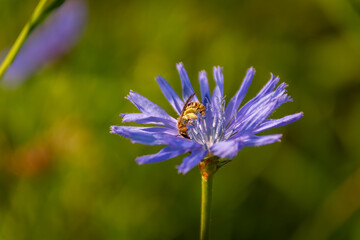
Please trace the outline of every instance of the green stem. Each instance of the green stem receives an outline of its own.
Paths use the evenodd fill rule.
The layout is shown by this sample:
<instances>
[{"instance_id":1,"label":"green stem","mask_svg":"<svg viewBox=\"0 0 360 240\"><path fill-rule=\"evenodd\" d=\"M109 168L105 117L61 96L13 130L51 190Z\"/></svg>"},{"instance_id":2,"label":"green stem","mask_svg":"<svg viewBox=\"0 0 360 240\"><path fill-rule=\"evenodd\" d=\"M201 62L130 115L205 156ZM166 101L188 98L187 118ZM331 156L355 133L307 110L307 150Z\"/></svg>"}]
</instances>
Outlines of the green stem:
<instances>
[{"instance_id":1,"label":"green stem","mask_svg":"<svg viewBox=\"0 0 360 240\"><path fill-rule=\"evenodd\" d=\"M43 12L44 12L45 6L48 0L40 0L33 13L31 17L27 23L25 25L7 55L0 67L0 79L1 79L7 69L11 64L14 60L21 47L30 33L31 31L34 27L39 21L42 16Z\"/></svg>"},{"instance_id":2,"label":"green stem","mask_svg":"<svg viewBox=\"0 0 360 240\"><path fill-rule=\"evenodd\" d=\"M202 182L201 213L201 225L200 236L200 240L207 240L209 239L210 221L210 215L212 195L212 181L213 177L212 175L206 176L202 175Z\"/></svg>"}]
</instances>

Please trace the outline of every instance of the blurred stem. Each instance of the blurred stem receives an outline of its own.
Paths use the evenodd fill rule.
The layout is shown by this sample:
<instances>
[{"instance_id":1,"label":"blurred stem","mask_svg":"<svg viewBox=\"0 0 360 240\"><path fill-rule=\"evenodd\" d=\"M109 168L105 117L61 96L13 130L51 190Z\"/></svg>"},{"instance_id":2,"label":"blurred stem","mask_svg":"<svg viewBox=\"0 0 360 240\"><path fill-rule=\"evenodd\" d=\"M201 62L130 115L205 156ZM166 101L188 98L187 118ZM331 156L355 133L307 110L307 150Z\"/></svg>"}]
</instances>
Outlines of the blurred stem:
<instances>
[{"instance_id":1,"label":"blurred stem","mask_svg":"<svg viewBox=\"0 0 360 240\"><path fill-rule=\"evenodd\" d=\"M200 236L200 240L209 240L210 220L211 209L212 191L212 185L213 177L214 176L210 175L206 177L203 174L202 179L202 187L201 208L201 225Z\"/></svg>"},{"instance_id":2,"label":"blurred stem","mask_svg":"<svg viewBox=\"0 0 360 240\"><path fill-rule=\"evenodd\" d=\"M17 38L15 42L8 53L0 67L0 80L2 77L7 69L11 64L14 60L21 47L32 30L40 21L41 18L46 9L45 7L48 0L40 0L33 13L29 20L25 25Z\"/></svg>"}]
</instances>

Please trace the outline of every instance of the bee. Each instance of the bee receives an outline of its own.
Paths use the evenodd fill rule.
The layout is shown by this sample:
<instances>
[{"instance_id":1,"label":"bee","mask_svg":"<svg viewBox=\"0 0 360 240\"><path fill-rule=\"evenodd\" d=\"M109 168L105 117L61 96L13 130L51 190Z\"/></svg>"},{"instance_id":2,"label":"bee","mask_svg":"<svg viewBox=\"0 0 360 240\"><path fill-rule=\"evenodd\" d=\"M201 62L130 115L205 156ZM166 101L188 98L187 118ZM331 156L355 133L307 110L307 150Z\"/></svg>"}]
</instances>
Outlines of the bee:
<instances>
[{"instance_id":1,"label":"bee","mask_svg":"<svg viewBox=\"0 0 360 240\"><path fill-rule=\"evenodd\" d=\"M181 113L178 119L177 120L177 126L179 134L183 137L189 139L187 132L188 128L186 126L192 123L193 125L193 120L198 119L198 114L200 114L205 117L206 111L205 106L202 104L198 102L190 102L193 97L195 94L194 92L187 100L185 103Z\"/></svg>"}]
</instances>

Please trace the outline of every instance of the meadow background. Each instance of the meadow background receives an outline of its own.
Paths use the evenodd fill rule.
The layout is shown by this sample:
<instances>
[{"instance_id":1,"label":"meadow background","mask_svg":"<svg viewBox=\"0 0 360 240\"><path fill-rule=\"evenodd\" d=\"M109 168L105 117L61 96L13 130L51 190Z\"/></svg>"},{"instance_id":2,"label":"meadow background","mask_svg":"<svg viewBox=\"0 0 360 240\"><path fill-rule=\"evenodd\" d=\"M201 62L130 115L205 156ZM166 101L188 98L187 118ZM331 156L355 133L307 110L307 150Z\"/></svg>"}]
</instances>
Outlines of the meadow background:
<instances>
[{"instance_id":1,"label":"meadow background","mask_svg":"<svg viewBox=\"0 0 360 240\"><path fill-rule=\"evenodd\" d=\"M267 132L284 134L282 142L268 146L244 148L232 162L221 169L215 174L211 234L214 239L284 239L301 240L342 239L360 240L360 0L189 1L109 1L88 0L88 23L77 45L59 60L29 76L25 82L14 88L0 87L0 239L198 239L200 218L200 175L196 168L185 175L179 175L174 167L181 163L182 157L156 164L138 166L134 160L138 156L157 152L160 148L131 143L128 139L109 133L109 126L122 124L119 114L138 110L124 98L131 89L147 97L175 116L174 112L159 89L154 78L160 74L180 93L180 82L175 64L182 61L198 93L198 71L205 69L212 81L212 66L219 65L224 67L225 93L230 99L238 89L248 67L255 66L256 74L245 100L251 99L270 77L270 71L289 84L288 91L295 101L284 105L273 114L273 119L303 110L305 116L296 123ZM11 45L37 4L38 0L0 0L0 50Z\"/></svg>"}]
</instances>

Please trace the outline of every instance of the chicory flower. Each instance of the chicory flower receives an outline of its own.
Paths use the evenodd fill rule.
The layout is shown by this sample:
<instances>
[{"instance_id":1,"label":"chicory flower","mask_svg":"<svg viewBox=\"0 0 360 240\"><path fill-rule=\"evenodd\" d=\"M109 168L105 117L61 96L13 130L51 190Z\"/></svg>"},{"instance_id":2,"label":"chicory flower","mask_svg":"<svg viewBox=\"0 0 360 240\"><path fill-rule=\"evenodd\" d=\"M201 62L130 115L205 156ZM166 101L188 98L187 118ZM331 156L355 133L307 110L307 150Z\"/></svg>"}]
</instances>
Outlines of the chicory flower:
<instances>
[{"instance_id":1,"label":"chicory flower","mask_svg":"<svg viewBox=\"0 0 360 240\"><path fill-rule=\"evenodd\" d=\"M186 153L191 153L185 157L181 165L177 166L179 172L184 174L200 163L204 158L215 157L219 159L233 159L243 147L265 145L280 141L282 134L257 135L268 129L279 127L294 122L303 116L302 112L289 115L279 119L268 119L272 112L281 105L292 100L286 93L287 83L282 83L276 86L280 78L272 75L270 79L255 97L241 107L240 106L250 85L256 70L251 67L247 72L239 90L226 106L224 94L224 79L221 67L213 67L213 74L216 86L211 95L207 75L203 70L199 74L201 97L197 97L182 63L178 63L177 67L182 85L182 100L165 79L158 75L156 79L164 95L179 116L173 117L160 107L143 96L133 91L125 98L132 102L142 113L131 113L121 114L124 122L134 122L142 124L157 125L140 127L128 126L111 126L111 132L128 138L134 143L139 143L149 145L167 145L157 153L136 158L137 163L141 164L158 162L170 159ZM185 137L179 134L178 119L183 118L185 109L189 109L190 121L184 121L187 131ZM190 99L189 103L196 102L198 106L204 105L206 112L200 113L183 105Z\"/></svg>"}]
</instances>

